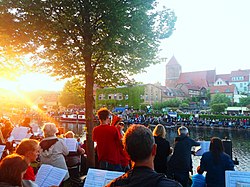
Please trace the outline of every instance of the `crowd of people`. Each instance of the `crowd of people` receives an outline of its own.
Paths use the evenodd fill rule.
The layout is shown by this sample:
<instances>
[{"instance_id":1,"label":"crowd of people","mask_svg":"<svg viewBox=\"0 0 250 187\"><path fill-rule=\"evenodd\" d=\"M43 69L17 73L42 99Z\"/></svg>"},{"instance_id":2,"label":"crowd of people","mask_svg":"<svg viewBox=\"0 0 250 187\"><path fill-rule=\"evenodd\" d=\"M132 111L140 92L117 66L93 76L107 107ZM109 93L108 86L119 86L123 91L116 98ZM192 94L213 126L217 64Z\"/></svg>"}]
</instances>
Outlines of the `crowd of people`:
<instances>
[{"instance_id":1,"label":"crowd of people","mask_svg":"<svg viewBox=\"0 0 250 187\"><path fill-rule=\"evenodd\" d=\"M192 153L192 146L199 146L200 144L189 137L189 131L187 127L181 125L178 129L174 144L171 146L166 135L166 131L164 125L160 124L156 125L153 132L146 125L138 124L131 124L125 131L122 117L113 114L106 108L102 108L98 110L97 114L100 124L94 128L92 134L92 139L96 144L96 168L114 171L121 171L125 174L111 182L105 186L125 186L148 187L153 186L160 187L164 186L175 187L186 187L190 186L197 187L221 187L225 186L225 170L234 170L234 165L229 155L224 152L222 141L218 137L213 137L210 142L210 149L202 155L200 165L197 169L197 174L193 176ZM3 155L0 164L0 186L35 186L35 181L37 170L41 164L46 164L66 170L67 172L60 186L64 186L72 177L76 177L86 173L86 162L87 156L85 152L86 144L82 144L80 138L76 142L76 151L70 152L63 138L74 138L75 134L71 131L62 134L58 134L58 127L53 123L45 123L42 128L43 136L40 140L31 139L24 139L7 155ZM39 161L39 165L33 165ZM7 136L4 133L4 140ZM205 171L206 176L202 175ZM15 175L15 180L12 179Z\"/></svg>"}]
</instances>

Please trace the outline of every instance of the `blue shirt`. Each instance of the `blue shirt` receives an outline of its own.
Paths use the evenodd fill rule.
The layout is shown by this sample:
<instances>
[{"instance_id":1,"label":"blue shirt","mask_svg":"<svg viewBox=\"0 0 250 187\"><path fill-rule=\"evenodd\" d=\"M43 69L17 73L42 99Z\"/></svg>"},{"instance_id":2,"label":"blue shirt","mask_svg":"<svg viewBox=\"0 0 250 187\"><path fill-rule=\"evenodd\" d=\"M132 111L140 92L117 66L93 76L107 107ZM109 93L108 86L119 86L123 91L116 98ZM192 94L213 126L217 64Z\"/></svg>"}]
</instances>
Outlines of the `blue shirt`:
<instances>
[{"instance_id":1,"label":"blue shirt","mask_svg":"<svg viewBox=\"0 0 250 187\"><path fill-rule=\"evenodd\" d=\"M206 182L205 181L205 177L201 174L196 174L192 176L192 186L190 187L205 187Z\"/></svg>"}]
</instances>

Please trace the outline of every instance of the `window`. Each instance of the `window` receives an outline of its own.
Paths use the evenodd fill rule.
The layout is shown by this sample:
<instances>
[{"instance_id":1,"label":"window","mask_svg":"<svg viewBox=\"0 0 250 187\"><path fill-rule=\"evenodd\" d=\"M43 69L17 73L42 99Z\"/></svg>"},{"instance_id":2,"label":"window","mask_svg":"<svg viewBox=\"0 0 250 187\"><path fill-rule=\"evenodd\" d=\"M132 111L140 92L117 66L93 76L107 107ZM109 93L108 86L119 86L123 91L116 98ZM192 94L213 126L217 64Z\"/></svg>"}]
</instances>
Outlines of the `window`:
<instances>
[{"instance_id":1,"label":"window","mask_svg":"<svg viewBox=\"0 0 250 187\"><path fill-rule=\"evenodd\" d=\"M109 101L110 100L112 99L112 95L110 93L108 96Z\"/></svg>"},{"instance_id":2,"label":"window","mask_svg":"<svg viewBox=\"0 0 250 187\"><path fill-rule=\"evenodd\" d=\"M244 87L244 91L247 91L247 87Z\"/></svg>"},{"instance_id":3,"label":"window","mask_svg":"<svg viewBox=\"0 0 250 187\"><path fill-rule=\"evenodd\" d=\"M122 94L118 94L118 100L122 100L123 99Z\"/></svg>"},{"instance_id":4,"label":"window","mask_svg":"<svg viewBox=\"0 0 250 187\"><path fill-rule=\"evenodd\" d=\"M125 100L128 100L128 95L126 93L125 98Z\"/></svg>"},{"instance_id":5,"label":"window","mask_svg":"<svg viewBox=\"0 0 250 187\"><path fill-rule=\"evenodd\" d=\"M145 98L146 102L148 99L148 95L146 93Z\"/></svg>"},{"instance_id":6,"label":"window","mask_svg":"<svg viewBox=\"0 0 250 187\"><path fill-rule=\"evenodd\" d=\"M215 90L215 93L219 93L219 90Z\"/></svg>"},{"instance_id":7,"label":"window","mask_svg":"<svg viewBox=\"0 0 250 187\"><path fill-rule=\"evenodd\" d=\"M240 83L240 87L242 88L243 87L243 83Z\"/></svg>"},{"instance_id":8,"label":"window","mask_svg":"<svg viewBox=\"0 0 250 187\"><path fill-rule=\"evenodd\" d=\"M230 89L226 89L225 92L230 92Z\"/></svg>"},{"instance_id":9,"label":"window","mask_svg":"<svg viewBox=\"0 0 250 187\"><path fill-rule=\"evenodd\" d=\"M140 95L140 99L143 99L143 95Z\"/></svg>"},{"instance_id":10,"label":"window","mask_svg":"<svg viewBox=\"0 0 250 187\"><path fill-rule=\"evenodd\" d=\"M105 99L105 95L103 94L101 94L98 96L99 100L104 100Z\"/></svg>"},{"instance_id":11,"label":"window","mask_svg":"<svg viewBox=\"0 0 250 187\"><path fill-rule=\"evenodd\" d=\"M117 94L114 94L114 100L118 99L117 98Z\"/></svg>"}]
</instances>

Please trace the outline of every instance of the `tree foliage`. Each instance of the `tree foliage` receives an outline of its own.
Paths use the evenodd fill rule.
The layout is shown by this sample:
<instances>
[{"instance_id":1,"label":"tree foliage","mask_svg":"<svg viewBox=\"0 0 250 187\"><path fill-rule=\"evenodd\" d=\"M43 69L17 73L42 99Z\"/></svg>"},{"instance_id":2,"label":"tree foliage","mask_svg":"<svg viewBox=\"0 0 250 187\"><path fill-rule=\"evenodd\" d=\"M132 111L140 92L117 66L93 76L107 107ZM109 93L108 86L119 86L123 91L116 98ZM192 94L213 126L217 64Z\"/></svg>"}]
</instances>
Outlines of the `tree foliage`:
<instances>
[{"instance_id":1,"label":"tree foliage","mask_svg":"<svg viewBox=\"0 0 250 187\"><path fill-rule=\"evenodd\" d=\"M224 94L222 94L218 93L214 95L211 100L210 105L211 106L215 104L225 103L229 106L230 106L232 102L231 102L230 98L229 98Z\"/></svg>"},{"instance_id":2,"label":"tree foliage","mask_svg":"<svg viewBox=\"0 0 250 187\"><path fill-rule=\"evenodd\" d=\"M245 106L245 107L249 105L250 105L250 96L246 97L244 97L243 99L243 97L238 100L240 100L239 105L240 106Z\"/></svg>"},{"instance_id":3,"label":"tree foliage","mask_svg":"<svg viewBox=\"0 0 250 187\"><path fill-rule=\"evenodd\" d=\"M84 86L83 86L81 81L80 80L75 78L75 79L67 81L65 84L63 89L59 98L59 100L62 105L62 106L66 107L70 104L76 105L80 105L80 104L84 103Z\"/></svg>"},{"instance_id":4,"label":"tree foliage","mask_svg":"<svg viewBox=\"0 0 250 187\"><path fill-rule=\"evenodd\" d=\"M0 19L5 21L0 21L0 32L9 35L10 40L4 46L12 45L19 49L19 52L30 52L34 54L33 58L36 62L37 69L46 71L47 73L64 78L75 76L83 76L86 84L85 93L86 106L87 142L87 153L89 157L88 161L90 166L94 166L94 151L92 139L93 119L93 109L94 105L93 94L93 89L94 83L100 86L122 84L126 84L129 80L128 76L134 74L142 72L147 67L158 62L156 57L160 40L169 37L173 32L176 20L174 12L165 8L161 11L155 11L156 4L155 0L81 0L63 1L55 0L51 1L47 0L2 0L0 4Z\"/></svg>"},{"instance_id":5,"label":"tree foliage","mask_svg":"<svg viewBox=\"0 0 250 187\"><path fill-rule=\"evenodd\" d=\"M228 105L225 103L218 103L216 104L212 104L211 106L212 112L216 113L220 113L225 112L225 108L226 109Z\"/></svg>"}]
</instances>

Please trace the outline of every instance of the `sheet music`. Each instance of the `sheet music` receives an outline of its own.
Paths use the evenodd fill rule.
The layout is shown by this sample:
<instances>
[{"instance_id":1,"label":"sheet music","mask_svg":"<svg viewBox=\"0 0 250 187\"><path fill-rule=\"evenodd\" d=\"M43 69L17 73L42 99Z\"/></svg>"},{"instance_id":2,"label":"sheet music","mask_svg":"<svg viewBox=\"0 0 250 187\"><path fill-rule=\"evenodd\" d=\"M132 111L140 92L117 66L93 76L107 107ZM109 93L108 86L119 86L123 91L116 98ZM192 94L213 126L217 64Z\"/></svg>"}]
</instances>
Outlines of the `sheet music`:
<instances>
[{"instance_id":1,"label":"sheet music","mask_svg":"<svg viewBox=\"0 0 250 187\"><path fill-rule=\"evenodd\" d=\"M104 186L114 179L118 177L119 177L124 174L124 172L108 171L109 170L94 169L90 168L88 171L85 183L84 182L84 187L102 187Z\"/></svg>"},{"instance_id":2,"label":"sheet music","mask_svg":"<svg viewBox=\"0 0 250 187\"><path fill-rule=\"evenodd\" d=\"M28 134L29 128L27 127L14 127L14 128L11 133L9 140L18 140L20 141L28 136Z\"/></svg>"},{"instance_id":3,"label":"sheet music","mask_svg":"<svg viewBox=\"0 0 250 187\"><path fill-rule=\"evenodd\" d=\"M74 138L64 138L64 141L69 151L76 152L77 150L78 144L76 139Z\"/></svg>"},{"instance_id":4,"label":"sheet music","mask_svg":"<svg viewBox=\"0 0 250 187\"><path fill-rule=\"evenodd\" d=\"M204 153L208 151L209 151L210 143L210 141L198 141L200 144L200 148L196 153L195 155L198 156L202 156L203 154Z\"/></svg>"},{"instance_id":5,"label":"sheet music","mask_svg":"<svg viewBox=\"0 0 250 187\"><path fill-rule=\"evenodd\" d=\"M6 146L4 145L0 145L0 159L1 159L3 152Z\"/></svg>"},{"instance_id":6,"label":"sheet music","mask_svg":"<svg viewBox=\"0 0 250 187\"><path fill-rule=\"evenodd\" d=\"M225 173L226 187L250 187L250 172L234 171L226 171Z\"/></svg>"},{"instance_id":7,"label":"sheet music","mask_svg":"<svg viewBox=\"0 0 250 187\"><path fill-rule=\"evenodd\" d=\"M36 177L35 183L40 187L58 186L59 186L68 171L60 168L54 167L50 165L42 164L42 165L39 169L37 174Z\"/></svg>"}]
</instances>

